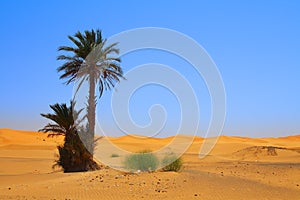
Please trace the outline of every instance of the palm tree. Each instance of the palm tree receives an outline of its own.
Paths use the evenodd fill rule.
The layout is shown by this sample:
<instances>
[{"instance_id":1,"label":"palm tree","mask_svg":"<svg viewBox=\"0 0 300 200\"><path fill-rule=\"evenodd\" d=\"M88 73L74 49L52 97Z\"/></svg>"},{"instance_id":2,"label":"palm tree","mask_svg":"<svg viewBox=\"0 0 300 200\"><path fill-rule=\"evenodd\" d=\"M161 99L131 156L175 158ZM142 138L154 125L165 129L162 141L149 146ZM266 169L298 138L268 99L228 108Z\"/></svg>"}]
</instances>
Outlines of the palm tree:
<instances>
[{"instance_id":1,"label":"palm tree","mask_svg":"<svg viewBox=\"0 0 300 200\"><path fill-rule=\"evenodd\" d=\"M97 85L99 85L99 99L102 95L104 90L109 90L114 87L115 83L120 81L123 76L122 68L120 66L121 59L112 55L119 55L119 49L116 48L117 42L106 46L106 39L103 39L100 29L95 31L93 29L90 31L84 31L84 33L78 32L73 36L67 36L74 43L75 47L63 46L59 47L57 51L63 51L69 55L61 55L56 59L65 61L65 63L57 68L58 72L63 72L59 79L67 79L66 84L69 84L76 80L81 80L81 81L77 88L78 90L83 81L88 81L89 87L89 91L87 107L87 111L88 127L85 138L87 141L85 144L88 150L93 154L94 145L94 139L96 100L95 90Z\"/></svg>"},{"instance_id":2,"label":"palm tree","mask_svg":"<svg viewBox=\"0 0 300 200\"><path fill-rule=\"evenodd\" d=\"M75 103L71 102L69 107L65 104L58 104L50 105L50 107L54 112L54 114L42 114L40 115L54 122L48 124L43 128L38 131L49 133L48 138L50 136L65 135L63 146L58 146L59 155L59 159L56 161L56 165L63 167L65 173L66 172L83 171L99 169L99 166L93 161L93 157L87 150L81 141L77 131L76 124L78 121L78 116L82 110L76 111L74 109Z\"/></svg>"}]
</instances>

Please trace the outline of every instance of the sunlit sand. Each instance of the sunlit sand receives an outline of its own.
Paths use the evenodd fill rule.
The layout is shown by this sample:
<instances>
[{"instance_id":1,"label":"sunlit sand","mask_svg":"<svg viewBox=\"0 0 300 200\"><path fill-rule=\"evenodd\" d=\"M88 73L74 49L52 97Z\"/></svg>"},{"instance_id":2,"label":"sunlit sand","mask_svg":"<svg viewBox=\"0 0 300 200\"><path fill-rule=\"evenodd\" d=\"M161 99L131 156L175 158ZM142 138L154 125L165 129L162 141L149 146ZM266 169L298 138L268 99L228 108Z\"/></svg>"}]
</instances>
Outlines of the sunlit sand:
<instances>
[{"instance_id":1,"label":"sunlit sand","mask_svg":"<svg viewBox=\"0 0 300 200\"><path fill-rule=\"evenodd\" d=\"M133 174L126 173L105 167L98 171L74 173L64 173L58 168L51 169L57 154L56 146L63 142L63 137L47 137L47 134L35 132L18 131L7 129L0 129L0 199L136 199L273 199L300 199L300 136L294 136L278 138L250 138L221 136L211 153L203 159L199 159L198 153L203 142L203 138L196 138L183 156L183 169L179 172L160 172ZM107 138L117 146L128 151L136 152L145 149L156 151L172 141L173 137L160 139L154 138L138 138L131 136L125 136L118 138ZM109 158L112 153L103 146ZM101 138L97 148L101 151Z\"/></svg>"}]
</instances>

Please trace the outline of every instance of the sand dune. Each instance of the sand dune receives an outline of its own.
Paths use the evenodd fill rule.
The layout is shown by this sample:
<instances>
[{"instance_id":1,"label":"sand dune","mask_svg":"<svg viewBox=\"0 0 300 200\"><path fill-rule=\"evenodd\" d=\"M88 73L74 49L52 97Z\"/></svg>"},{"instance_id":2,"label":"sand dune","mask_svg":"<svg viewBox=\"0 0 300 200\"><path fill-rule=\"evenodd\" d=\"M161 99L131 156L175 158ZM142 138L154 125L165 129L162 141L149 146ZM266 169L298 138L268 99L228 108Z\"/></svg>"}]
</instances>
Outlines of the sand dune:
<instances>
[{"instance_id":1,"label":"sand dune","mask_svg":"<svg viewBox=\"0 0 300 200\"><path fill-rule=\"evenodd\" d=\"M273 199L300 199L300 135L278 138L249 138L222 136L210 154L203 159L199 159L198 155L200 147L203 143L203 138L189 138L189 136L182 136L175 142L179 145L193 141L183 156L184 166L181 172L162 172L135 174L129 174L108 168L93 172L64 174L60 169L52 169L57 152L55 147L63 142L63 137L48 138L47 134L34 132L18 131L7 129L0 129L0 199ZM173 141L174 137L161 139L129 136L125 136L118 138L106 138L116 146L134 152L146 149L158 150ZM111 152L100 142L98 148L110 156Z\"/></svg>"}]
</instances>

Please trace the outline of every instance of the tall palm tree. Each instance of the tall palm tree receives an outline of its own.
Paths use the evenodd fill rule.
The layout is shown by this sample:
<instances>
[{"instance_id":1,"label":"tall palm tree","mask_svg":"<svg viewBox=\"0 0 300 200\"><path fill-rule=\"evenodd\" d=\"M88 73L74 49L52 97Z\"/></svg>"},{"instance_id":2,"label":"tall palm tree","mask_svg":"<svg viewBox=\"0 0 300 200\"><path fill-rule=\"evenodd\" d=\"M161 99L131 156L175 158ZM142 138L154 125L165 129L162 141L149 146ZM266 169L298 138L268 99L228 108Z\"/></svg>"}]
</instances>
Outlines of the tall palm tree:
<instances>
[{"instance_id":1,"label":"tall palm tree","mask_svg":"<svg viewBox=\"0 0 300 200\"><path fill-rule=\"evenodd\" d=\"M79 88L83 81L88 81L89 87L88 103L87 110L88 128L86 138L87 142L85 144L88 150L93 154L94 145L95 125L96 96L95 94L96 86L99 85L99 99L102 95L104 90L110 90L123 76L122 68L120 66L121 61L119 57L114 57L119 54L119 49L116 48L117 43L106 45L106 39L102 38L101 30L84 31L84 33L78 32L73 36L67 36L74 43L75 47L63 46L59 47L57 51L63 51L69 54L58 56L57 60L62 60L66 62L58 68L58 72L63 72L59 79L67 79L66 84L69 84L76 80L81 80L78 86Z\"/></svg>"},{"instance_id":2,"label":"tall palm tree","mask_svg":"<svg viewBox=\"0 0 300 200\"><path fill-rule=\"evenodd\" d=\"M58 146L59 158L56 162L59 166L63 167L65 173L66 172L83 171L99 169L99 166L93 161L93 157L87 150L81 141L77 131L76 124L79 120L77 118L82 110L76 111L74 109L75 103L71 102L69 107L65 104L58 104L50 105L50 107L54 112L54 114L42 114L40 115L54 122L48 124L43 128L38 131L49 133L50 132L49 136L64 135L64 146Z\"/></svg>"}]
</instances>

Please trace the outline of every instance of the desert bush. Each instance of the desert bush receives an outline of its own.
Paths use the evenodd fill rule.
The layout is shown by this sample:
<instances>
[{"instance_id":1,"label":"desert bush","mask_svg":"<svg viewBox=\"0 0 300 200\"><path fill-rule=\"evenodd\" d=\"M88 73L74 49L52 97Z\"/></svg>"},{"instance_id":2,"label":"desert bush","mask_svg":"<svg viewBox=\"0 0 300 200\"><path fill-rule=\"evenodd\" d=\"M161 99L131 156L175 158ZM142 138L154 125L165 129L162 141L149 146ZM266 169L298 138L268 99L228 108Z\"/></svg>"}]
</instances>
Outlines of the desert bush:
<instances>
[{"instance_id":1,"label":"desert bush","mask_svg":"<svg viewBox=\"0 0 300 200\"><path fill-rule=\"evenodd\" d=\"M132 172L140 170L141 171L154 171L157 169L159 162L158 158L152 153L149 151L144 151L134 154L130 155L125 158L125 163L124 161L125 167L125 168Z\"/></svg>"},{"instance_id":2,"label":"desert bush","mask_svg":"<svg viewBox=\"0 0 300 200\"><path fill-rule=\"evenodd\" d=\"M161 169L164 171L172 171L177 172L181 169L182 165L182 159L181 157L177 158L176 156L167 156L169 157L165 157L162 161L162 165L165 166Z\"/></svg>"}]
</instances>

